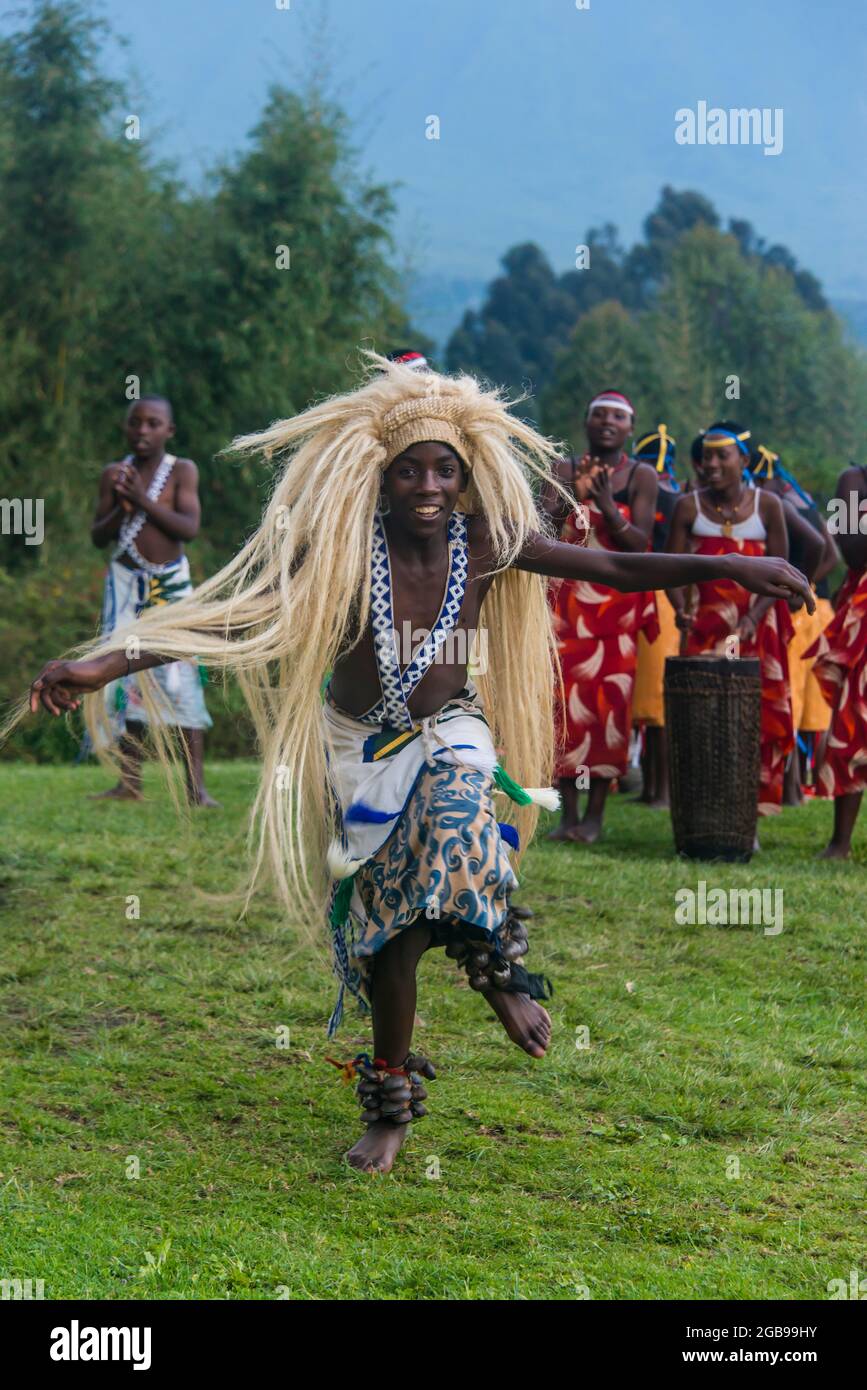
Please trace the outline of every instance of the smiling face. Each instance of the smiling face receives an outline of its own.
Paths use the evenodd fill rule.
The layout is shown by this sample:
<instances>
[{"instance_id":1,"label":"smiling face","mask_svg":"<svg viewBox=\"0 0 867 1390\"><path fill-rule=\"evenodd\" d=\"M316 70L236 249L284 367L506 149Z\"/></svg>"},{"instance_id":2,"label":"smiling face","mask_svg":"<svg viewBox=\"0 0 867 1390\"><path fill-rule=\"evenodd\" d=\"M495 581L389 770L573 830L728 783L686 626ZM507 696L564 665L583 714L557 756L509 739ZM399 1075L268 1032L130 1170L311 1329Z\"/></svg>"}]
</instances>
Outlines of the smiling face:
<instances>
[{"instance_id":1,"label":"smiling face","mask_svg":"<svg viewBox=\"0 0 867 1390\"><path fill-rule=\"evenodd\" d=\"M392 461L383 474L383 489L388 499L391 520L419 537L427 538L444 529L468 480L463 463L449 445L427 441L414 444Z\"/></svg>"},{"instance_id":2,"label":"smiling face","mask_svg":"<svg viewBox=\"0 0 867 1390\"><path fill-rule=\"evenodd\" d=\"M585 425L588 442L592 451L604 453L622 449L632 430L632 414L627 410L609 406L595 406L588 415Z\"/></svg>"},{"instance_id":3,"label":"smiling face","mask_svg":"<svg viewBox=\"0 0 867 1390\"><path fill-rule=\"evenodd\" d=\"M701 473L703 485L717 491L733 486L741 481L745 457L733 441L724 445L713 447L704 446Z\"/></svg>"},{"instance_id":4,"label":"smiling face","mask_svg":"<svg viewBox=\"0 0 867 1390\"><path fill-rule=\"evenodd\" d=\"M166 401L144 399L133 403L128 412L125 427L129 448L136 458L145 461L163 453L167 442L174 434L175 428L170 407Z\"/></svg>"}]
</instances>

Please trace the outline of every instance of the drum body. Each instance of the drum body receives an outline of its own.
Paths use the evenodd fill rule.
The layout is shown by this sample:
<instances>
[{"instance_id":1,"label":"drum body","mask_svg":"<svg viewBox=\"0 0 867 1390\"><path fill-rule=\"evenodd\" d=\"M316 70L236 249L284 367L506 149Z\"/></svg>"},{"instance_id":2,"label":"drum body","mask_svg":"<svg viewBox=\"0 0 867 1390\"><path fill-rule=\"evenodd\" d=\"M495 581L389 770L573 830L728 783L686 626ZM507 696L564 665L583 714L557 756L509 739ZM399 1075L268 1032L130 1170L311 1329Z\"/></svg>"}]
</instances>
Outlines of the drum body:
<instances>
[{"instance_id":1,"label":"drum body","mask_svg":"<svg viewBox=\"0 0 867 1390\"><path fill-rule=\"evenodd\" d=\"M679 853L689 858L749 862L753 851L757 824L760 760L761 683L759 659L731 659L721 656L670 657L666 660L664 684L666 729L670 769L671 811L675 844Z\"/></svg>"}]
</instances>

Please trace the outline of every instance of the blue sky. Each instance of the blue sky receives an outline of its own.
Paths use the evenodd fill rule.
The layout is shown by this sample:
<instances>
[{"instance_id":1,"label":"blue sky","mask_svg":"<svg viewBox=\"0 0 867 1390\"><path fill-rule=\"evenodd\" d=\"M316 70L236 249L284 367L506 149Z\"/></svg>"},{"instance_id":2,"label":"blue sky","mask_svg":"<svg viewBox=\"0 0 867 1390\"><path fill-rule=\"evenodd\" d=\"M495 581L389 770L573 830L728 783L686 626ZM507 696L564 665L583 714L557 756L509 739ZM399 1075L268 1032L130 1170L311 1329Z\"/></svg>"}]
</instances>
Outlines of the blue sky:
<instances>
[{"instance_id":1,"label":"blue sky","mask_svg":"<svg viewBox=\"0 0 867 1390\"><path fill-rule=\"evenodd\" d=\"M382 180L398 182L400 249L417 269L458 277L490 277L508 246L535 239L559 270L569 267L587 226L612 220L631 244L664 182L710 195L723 216L746 216L769 241L783 241L835 296L867 297L863 242L867 132L867 9L849 0L594 0L580 11L573 0L291 0L288 11L269 0L107 0L101 10L131 46L109 56L115 75L129 75L130 110L145 110L159 153L173 156L194 180L213 158L240 147L260 110L268 81L302 78L321 42L336 89L353 119L364 165ZM718 107L782 107L785 147L776 158L753 146L682 146L674 141L675 111L703 100ZM425 139L425 119L434 114L441 120L440 141Z\"/></svg>"}]
</instances>

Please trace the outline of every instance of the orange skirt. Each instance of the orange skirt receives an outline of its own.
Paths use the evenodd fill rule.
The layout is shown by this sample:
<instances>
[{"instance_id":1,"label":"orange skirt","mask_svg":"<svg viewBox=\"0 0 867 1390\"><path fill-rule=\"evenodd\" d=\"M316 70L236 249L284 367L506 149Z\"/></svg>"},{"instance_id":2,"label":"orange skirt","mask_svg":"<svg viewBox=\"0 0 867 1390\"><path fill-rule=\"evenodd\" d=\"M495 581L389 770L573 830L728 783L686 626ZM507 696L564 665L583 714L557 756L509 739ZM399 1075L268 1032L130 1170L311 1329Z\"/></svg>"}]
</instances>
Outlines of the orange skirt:
<instances>
[{"instance_id":1,"label":"orange skirt","mask_svg":"<svg viewBox=\"0 0 867 1390\"><path fill-rule=\"evenodd\" d=\"M632 719L634 724L643 723L657 727L663 727L665 722L663 688L665 661L667 657L679 655L680 635L675 623L675 612L664 591L656 591L658 621L660 630L656 641L648 642L643 632L639 633L636 679L633 698Z\"/></svg>"},{"instance_id":2,"label":"orange skirt","mask_svg":"<svg viewBox=\"0 0 867 1390\"><path fill-rule=\"evenodd\" d=\"M802 709L800 721L794 726L804 732L824 732L829 728L832 712L823 695L812 668L812 663L800 661L800 664L806 672ZM812 621L816 622L816 636L827 627L834 615L830 601L825 598L817 598L817 611Z\"/></svg>"},{"instance_id":3,"label":"orange skirt","mask_svg":"<svg viewBox=\"0 0 867 1390\"><path fill-rule=\"evenodd\" d=\"M789 678L792 704L793 726L795 730L800 729L803 716L807 681L813 662L806 662L801 659L804 653L813 643L819 635L823 626L817 601L816 611L810 616L805 606L791 614L794 632L787 649Z\"/></svg>"}]
</instances>

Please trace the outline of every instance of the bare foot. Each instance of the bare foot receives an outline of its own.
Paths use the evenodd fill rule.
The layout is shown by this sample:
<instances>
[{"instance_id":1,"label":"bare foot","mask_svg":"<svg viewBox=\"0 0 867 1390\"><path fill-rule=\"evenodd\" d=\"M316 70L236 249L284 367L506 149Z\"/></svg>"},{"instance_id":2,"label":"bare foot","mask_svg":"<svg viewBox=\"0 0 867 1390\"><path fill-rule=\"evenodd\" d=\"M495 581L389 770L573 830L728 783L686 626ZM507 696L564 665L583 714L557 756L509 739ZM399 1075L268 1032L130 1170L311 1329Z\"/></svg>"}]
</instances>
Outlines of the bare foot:
<instances>
[{"instance_id":1,"label":"bare foot","mask_svg":"<svg viewBox=\"0 0 867 1390\"><path fill-rule=\"evenodd\" d=\"M144 799L142 793L122 784L124 783L119 783L113 788L99 793L89 794L87 799L100 800L125 800L140 801Z\"/></svg>"},{"instance_id":2,"label":"bare foot","mask_svg":"<svg viewBox=\"0 0 867 1390\"><path fill-rule=\"evenodd\" d=\"M578 827L563 821L548 834L546 838L551 841L557 841L561 842L571 838L571 831Z\"/></svg>"},{"instance_id":3,"label":"bare foot","mask_svg":"<svg viewBox=\"0 0 867 1390\"><path fill-rule=\"evenodd\" d=\"M364 1134L345 1156L349 1165L363 1172L386 1174L391 1171L395 1158L406 1136L409 1124L396 1125L386 1121L376 1121L368 1126Z\"/></svg>"},{"instance_id":4,"label":"bare foot","mask_svg":"<svg viewBox=\"0 0 867 1390\"><path fill-rule=\"evenodd\" d=\"M221 804L209 795L206 789L202 788L190 795L191 804L207 808L221 808Z\"/></svg>"},{"instance_id":5,"label":"bare foot","mask_svg":"<svg viewBox=\"0 0 867 1390\"><path fill-rule=\"evenodd\" d=\"M822 854L818 857L822 859L844 860L849 858L851 848L849 844L841 845L831 841Z\"/></svg>"},{"instance_id":6,"label":"bare foot","mask_svg":"<svg viewBox=\"0 0 867 1390\"><path fill-rule=\"evenodd\" d=\"M601 835L602 827L602 821L600 817L594 817L586 816L571 838L586 844L592 844L598 841Z\"/></svg>"},{"instance_id":7,"label":"bare foot","mask_svg":"<svg viewBox=\"0 0 867 1390\"><path fill-rule=\"evenodd\" d=\"M551 1020L546 1010L526 994L490 989L481 992L501 1021L510 1039L530 1055L539 1058L545 1056L551 1037Z\"/></svg>"}]
</instances>

